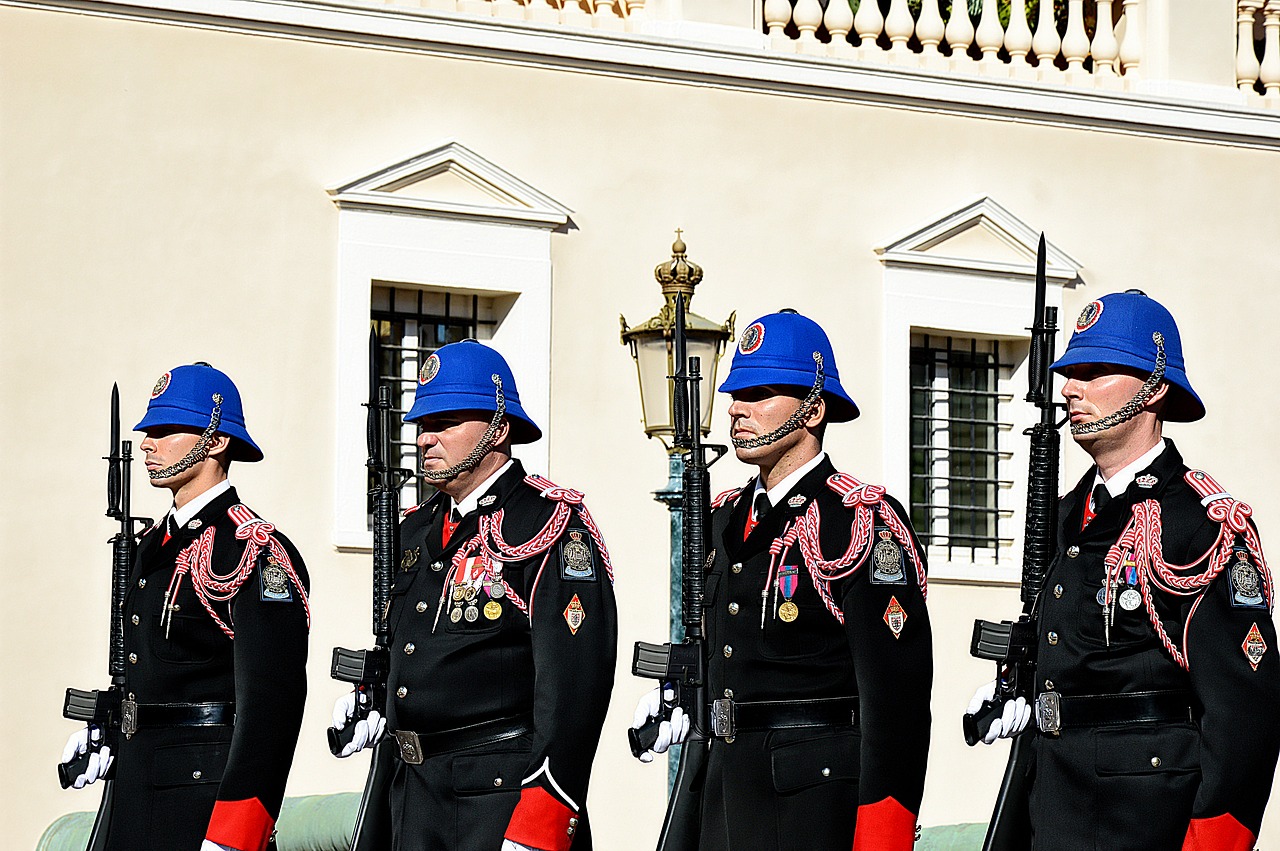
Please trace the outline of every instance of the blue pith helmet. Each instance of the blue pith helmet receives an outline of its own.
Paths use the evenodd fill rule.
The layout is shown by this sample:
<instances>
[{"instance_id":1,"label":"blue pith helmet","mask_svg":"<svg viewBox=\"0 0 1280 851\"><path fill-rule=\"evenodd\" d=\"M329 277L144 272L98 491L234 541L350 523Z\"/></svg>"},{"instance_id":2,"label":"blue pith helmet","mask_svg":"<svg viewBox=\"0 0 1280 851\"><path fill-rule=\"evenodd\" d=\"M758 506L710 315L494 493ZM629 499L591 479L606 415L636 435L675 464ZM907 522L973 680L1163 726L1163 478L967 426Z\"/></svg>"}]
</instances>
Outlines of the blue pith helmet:
<instances>
[{"instance_id":1,"label":"blue pith helmet","mask_svg":"<svg viewBox=\"0 0 1280 851\"><path fill-rule=\"evenodd\" d=\"M743 330L726 379L719 388L720 392L731 393L738 390L771 385L795 387L807 391L813 387L816 375L815 351L822 356L825 377L823 392L828 411L827 420L831 422L847 422L859 416L859 408L841 385L832 347L826 333L815 321L792 311L784 311L759 318Z\"/></svg>"},{"instance_id":2,"label":"blue pith helmet","mask_svg":"<svg viewBox=\"0 0 1280 851\"><path fill-rule=\"evenodd\" d=\"M1107 295L1086 305L1076 322L1075 330L1064 353L1051 367L1059 373L1066 367L1082 364L1113 364L1153 372L1156 366L1157 345L1152 334L1162 333L1166 359L1164 378L1171 386L1161 415L1164 420L1189 422L1203 418L1205 407L1187 379L1179 331L1173 317L1165 307L1137 289Z\"/></svg>"},{"instance_id":3,"label":"blue pith helmet","mask_svg":"<svg viewBox=\"0 0 1280 851\"><path fill-rule=\"evenodd\" d=\"M414 403L403 419L408 423L430 415L461 411L477 411L493 413L497 410L497 388L491 377L496 374L500 378L506 414L511 424L511 442L516 443L532 443L542 438L541 430L522 409L512 370L499 352L475 340L470 339L444 346L426 358L420 370Z\"/></svg>"},{"instance_id":4,"label":"blue pith helmet","mask_svg":"<svg viewBox=\"0 0 1280 851\"><path fill-rule=\"evenodd\" d=\"M233 381L223 372L205 363L177 366L163 374L154 386L145 416L134 428L138 431L167 426L179 426L203 430L209 427L215 406L214 395L221 394L220 419L216 431L231 438L230 459L251 462L263 459L263 454L246 430L241 397Z\"/></svg>"}]
</instances>

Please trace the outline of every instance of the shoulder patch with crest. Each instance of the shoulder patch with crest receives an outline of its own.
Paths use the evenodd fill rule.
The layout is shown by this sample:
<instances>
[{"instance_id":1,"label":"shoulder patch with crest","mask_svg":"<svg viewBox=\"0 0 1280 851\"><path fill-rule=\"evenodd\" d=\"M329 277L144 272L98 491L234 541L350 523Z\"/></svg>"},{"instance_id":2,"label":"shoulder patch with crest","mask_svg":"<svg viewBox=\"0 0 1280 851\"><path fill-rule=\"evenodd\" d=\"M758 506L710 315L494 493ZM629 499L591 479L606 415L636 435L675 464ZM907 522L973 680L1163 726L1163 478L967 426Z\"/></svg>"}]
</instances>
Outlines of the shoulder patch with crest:
<instances>
[{"instance_id":1,"label":"shoulder patch with crest","mask_svg":"<svg viewBox=\"0 0 1280 851\"><path fill-rule=\"evenodd\" d=\"M1231 606L1238 608L1253 608L1266 609L1267 605L1261 585L1261 579L1257 569L1250 560L1248 548L1238 546L1233 549L1232 560L1226 568L1231 590Z\"/></svg>"},{"instance_id":2,"label":"shoulder patch with crest","mask_svg":"<svg viewBox=\"0 0 1280 851\"><path fill-rule=\"evenodd\" d=\"M598 578L588 531L570 528L565 533L560 542L560 576L562 580L577 581L594 581Z\"/></svg>"},{"instance_id":3,"label":"shoulder patch with crest","mask_svg":"<svg viewBox=\"0 0 1280 851\"><path fill-rule=\"evenodd\" d=\"M874 529L874 542L871 557L872 563L871 582L875 584L907 585L907 575L905 569L905 560L902 548L894 538L890 529L886 526L876 525Z\"/></svg>"},{"instance_id":4,"label":"shoulder patch with crest","mask_svg":"<svg viewBox=\"0 0 1280 851\"><path fill-rule=\"evenodd\" d=\"M284 568L277 560L274 555L267 553L261 560L259 569L260 597L262 601L281 602L288 602L293 600L288 574Z\"/></svg>"}]
</instances>

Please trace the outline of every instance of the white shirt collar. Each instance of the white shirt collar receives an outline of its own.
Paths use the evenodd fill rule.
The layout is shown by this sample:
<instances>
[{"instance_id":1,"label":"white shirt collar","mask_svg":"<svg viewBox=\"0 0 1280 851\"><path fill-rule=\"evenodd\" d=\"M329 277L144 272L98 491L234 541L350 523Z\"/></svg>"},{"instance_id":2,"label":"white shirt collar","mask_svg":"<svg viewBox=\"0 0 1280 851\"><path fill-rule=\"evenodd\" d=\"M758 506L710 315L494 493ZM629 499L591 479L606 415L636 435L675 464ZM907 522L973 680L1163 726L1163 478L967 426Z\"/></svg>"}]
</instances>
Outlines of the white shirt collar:
<instances>
[{"instance_id":1,"label":"white shirt collar","mask_svg":"<svg viewBox=\"0 0 1280 851\"><path fill-rule=\"evenodd\" d=\"M466 516L477 509L479 500L484 496L492 486L513 464L513 460L508 459L506 463L486 479L459 503L455 503L450 498L451 508L456 508L460 516Z\"/></svg>"},{"instance_id":2,"label":"white shirt collar","mask_svg":"<svg viewBox=\"0 0 1280 851\"><path fill-rule=\"evenodd\" d=\"M181 528L193 518L216 498L230 489L230 481L224 478L222 481L190 500L180 509L175 506L171 507L170 513L175 528Z\"/></svg>"},{"instance_id":3,"label":"white shirt collar","mask_svg":"<svg viewBox=\"0 0 1280 851\"><path fill-rule=\"evenodd\" d=\"M1100 470L1095 469L1094 488L1100 483L1104 484L1111 497L1118 497L1126 491L1139 472L1149 466L1165 450L1167 441L1162 437L1154 447L1140 457L1124 467L1108 479L1103 479Z\"/></svg>"},{"instance_id":4,"label":"white shirt collar","mask_svg":"<svg viewBox=\"0 0 1280 851\"><path fill-rule=\"evenodd\" d=\"M825 452L821 450L816 456L794 471L781 481L767 490L770 505L775 506L796 486L801 479L825 460L827 456ZM753 504L757 494L765 491L764 486L758 475L752 495Z\"/></svg>"}]
</instances>

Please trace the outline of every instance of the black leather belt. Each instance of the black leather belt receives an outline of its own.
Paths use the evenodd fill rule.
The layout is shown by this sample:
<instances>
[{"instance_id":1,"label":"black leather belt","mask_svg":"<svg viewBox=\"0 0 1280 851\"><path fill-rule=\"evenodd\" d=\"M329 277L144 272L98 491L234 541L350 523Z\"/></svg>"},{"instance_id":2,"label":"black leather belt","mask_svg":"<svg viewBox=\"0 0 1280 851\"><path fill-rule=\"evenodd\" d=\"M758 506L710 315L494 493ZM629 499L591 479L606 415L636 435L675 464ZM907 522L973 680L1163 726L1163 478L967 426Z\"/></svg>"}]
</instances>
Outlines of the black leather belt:
<instances>
[{"instance_id":1,"label":"black leather belt","mask_svg":"<svg viewBox=\"0 0 1280 851\"><path fill-rule=\"evenodd\" d=\"M1036 699L1037 725L1042 733L1055 734L1064 728L1109 726L1145 722L1187 722L1193 720L1190 696L1182 691L1148 691L1108 695L1063 695L1056 692L1042 692Z\"/></svg>"},{"instance_id":2,"label":"black leather belt","mask_svg":"<svg viewBox=\"0 0 1280 851\"><path fill-rule=\"evenodd\" d=\"M845 727L856 726L858 722L858 700L855 696L808 700L739 702L725 697L712 702L711 713L712 735L727 739L742 731L751 731L808 727Z\"/></svg>"},{"instance_id":3,"label":"black leather belt","mask_svg":"<svg viewBox=\"0 0 1280 851\"><path fill-rule=\"evenodd\" d=\"M233 726L235 719L235 703L195 703L135 704L137 728L166 727L215 726Z\"/></svg>"},{"instance_id":4,"label":"black leather belt","mask_svg":"<svg viewBox=\"0 0 1280 851\"><path fill-rule=\"evenodd\" d=\"M415 765L421 764L426 757L457 751L515 738L533 730L532 715L526 714L466 726L434 733L419 733L407 730L396 730L391 734L397 745L397 755L404 762Z\"/></svg>"}]
</instances>

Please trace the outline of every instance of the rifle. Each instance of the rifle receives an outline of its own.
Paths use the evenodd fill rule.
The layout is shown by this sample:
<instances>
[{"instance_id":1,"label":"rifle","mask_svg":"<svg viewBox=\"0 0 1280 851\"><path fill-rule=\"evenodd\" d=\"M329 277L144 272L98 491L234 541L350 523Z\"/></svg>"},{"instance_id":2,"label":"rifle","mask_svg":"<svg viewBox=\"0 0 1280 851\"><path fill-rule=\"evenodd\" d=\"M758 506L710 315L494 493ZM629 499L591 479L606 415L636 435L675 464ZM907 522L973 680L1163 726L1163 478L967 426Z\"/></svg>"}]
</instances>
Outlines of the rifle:
<instances>
[{"instance_id":1,"label":"rifle","mask_svg":"<svg viewBox=\"0 0 1280 851\"><path fill-rule=\"evenodd\" d=\"M327 730L329 748L335 756L352 740L356 721L364 719L375 709L385 712L390 636L387 615L396 556L399 551L399 491L415 474L410 471L393 467L391 460L391 440L394 413L389 387L378 382L381 347L376 328L370 328L370 398L367 404L367 443L369 455L366 465L371 475L370 497L373 517L372 628L376 643L372 649L355 651L340 647L334 647L331 665L331 678L353 684L357 695L355 714L341 730L331 727ZM389 847L389 819L377 817L387 807L390 755L381 742L373 749L373 762L358 812L354 835L355 849Z\"/></svg>"},{"instance_id":2,"label":"rifle","mask_svg":"<svg viewBox=\"0 0 1280 851\"><path fill-rule=\"evenodd\" d=\"M976 619L971 645L972 656L997 662L996 688L992 700L984 701L978 712L964 715L963 728L967 745L977 744L1000 714L1006 701L1022 697L1031 705L1035 700L1036 631L1034 615L1054 553L1057 522L1057 495L1061 422L1054 422L1058 406L1051 399L1057 308L1046 307L1046 242L1042 233L1038 248L1034 313L1028 362L1029 391L1025 399L1040 409L1040 421L1024 432L1030 437L1030 450L1021 596L1023 611L1016 621L993 622ZM1015 739L982 851L1013 851L1027 846L1029 834L1025 803L1029 748L1022 734Z\"/></svg>"},{"instance_id":3,"label":"rifle","mask_svg":"<svg viewBox=\"0 0 1280 851\"><path fill-rule=\"evenodd\" d=\"M682 621L686 635L682 643L654 644L640 641L635 644L632 671L634 676L658 680L660 690L668 683L675 689L675 700L665 703L659 716L651 717L641 728L627 730L631 752L637 757L652 748L662 723L678 705L691 720L691 732L682 752L680 766L659 845L663 849L696 848L696 825L680 820L677 812L696 814L697 808L676 804L700 785L699 777L710 740L710 708L706 690L706 642L703 623L704 607L704 579L708 564L708 541L710 526L709 466L727 453L727 446L702 443L700 424L700 358L688 357L685 330L685 296L676 296L673 341L676 374L670 377L673 383L674 446L685 454L682 485L684 513L681 552L682 578ZM715 455L708 461L708 450Z\"/></svg>"},{"instance_id":4,"label":"rifle","mask_svg":"<svg viewBox=\"0 0 1280 851\"><path fill-rule=\"evenodd\" d=\"M357 693L356 710L351 722L341 730L331 727L327 731L330 750L336 756L353 737L355 722L367 717L370 711L385 704L385 687L389 669L389 630L387 608L399 544L399 490L413 476L413 472L391 467L391 441L393 409L390 399L390 388L378 383L378 367L381 355L380 341L375 327L370 330L370 398L367 404L367 444L369 455L366 465L371 475L370 501L372 505L373 547L372 631L375 637L374 649L354 651L335 646L331 663L331 678L353 684Z\"/></svg>"},{"instance_id":5,"label":"rifle","mask_svg":"<svg viewBox=\"0 0 1280 851\"><path fill-rule=\"evenodd\" d=\"M119 521L119 531L108 541L112 545L109 650L109 674L112 682L107 690L67 688L62 716L90 725L89 747L69 762L58 764L59 783L67 789L87 768L90 755L105 746L115 749L119 732L130 738L136 730L136 702L123 699L125 677L124 604L126 591L136 552L137 523L144 529L151 525L151 519L131 516L131 481L132 441L120 441L119 398L118 384L113 384L110 411L110 444L108 457L107 494L108 504L105 515ZM101 740L95 744L92 735L95 729L102 731Z\"/></svg>"}]
</instances>

